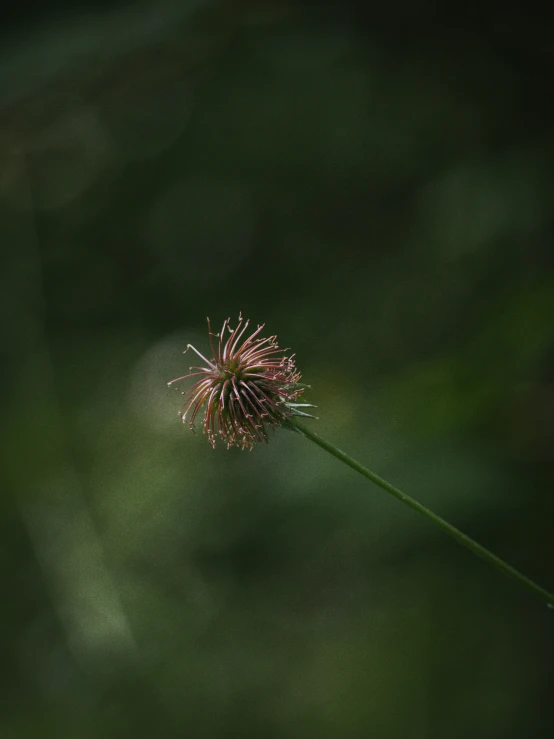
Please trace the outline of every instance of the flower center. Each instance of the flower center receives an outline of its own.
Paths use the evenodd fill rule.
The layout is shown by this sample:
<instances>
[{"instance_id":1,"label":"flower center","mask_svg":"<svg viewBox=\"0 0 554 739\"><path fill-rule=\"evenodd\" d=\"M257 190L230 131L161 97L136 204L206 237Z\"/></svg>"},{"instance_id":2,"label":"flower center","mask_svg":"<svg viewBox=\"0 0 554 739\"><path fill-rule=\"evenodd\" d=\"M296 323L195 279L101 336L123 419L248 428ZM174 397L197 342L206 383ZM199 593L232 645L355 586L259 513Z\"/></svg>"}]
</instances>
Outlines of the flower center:
<instances>
[{"instance_id":1,"label":"flower center","mask_svg":"<svg viewBox=\"0 0 554 739\"><path fill-rule=\"evenodd\" d=\"M219 382L223 383L229 380L235 379L240 380L242 379L242 372L238 371L239 361L234 359L223 365L219 365L218 370L218 378Z\"/></svg>"}]
</instances>

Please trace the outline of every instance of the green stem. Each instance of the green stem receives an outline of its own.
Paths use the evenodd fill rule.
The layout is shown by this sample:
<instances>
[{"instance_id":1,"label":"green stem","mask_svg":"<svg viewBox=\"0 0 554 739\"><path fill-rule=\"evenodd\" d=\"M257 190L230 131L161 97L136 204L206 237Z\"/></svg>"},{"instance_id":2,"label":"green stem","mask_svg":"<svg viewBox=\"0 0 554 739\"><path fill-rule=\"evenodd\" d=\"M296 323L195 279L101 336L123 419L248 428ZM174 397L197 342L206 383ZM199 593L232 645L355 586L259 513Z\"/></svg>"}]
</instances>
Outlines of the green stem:
<instances>
[{"instance_id":1,"label":"green stem","mask_svg":"<svg viewBox=\"0 0 554 739\"><path fill-rule=\"evenodd\" d=\"M546 601L550 607L554 607L554 596L549 592L522 574L511 566L421 504L367 468L307 427L293 416L289 421L292 426L307 438L338 459L426 518L436 525L459 543L518 583Z\"/></svg>"}]
</instances>

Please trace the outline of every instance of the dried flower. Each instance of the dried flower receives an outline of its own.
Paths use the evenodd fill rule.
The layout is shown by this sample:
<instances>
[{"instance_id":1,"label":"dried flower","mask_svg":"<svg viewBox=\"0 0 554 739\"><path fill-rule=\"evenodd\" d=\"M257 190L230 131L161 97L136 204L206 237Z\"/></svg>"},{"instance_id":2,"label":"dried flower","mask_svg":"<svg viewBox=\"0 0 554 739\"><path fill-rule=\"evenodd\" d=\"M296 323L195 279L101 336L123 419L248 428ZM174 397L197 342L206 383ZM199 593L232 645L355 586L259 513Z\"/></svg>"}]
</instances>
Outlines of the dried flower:
<instances>
[{"instance_id":1,"label":"dried flower","mask_svg":"<svg viewBox=\"0 0 554 739\"><path fill-rule=\"evenodd\" d=\"M234 330L229 326L230 318L225 320L219 334L212 333L209 318L208 327L213 357L210 361L189 344L184 352L191 349L202 359L206 366L190 367L191 373L171 381L169 385L193 377L200 377L188 391L180 391L185 400L178 413L184 424L190 412L190 429L195 431L195 419L204 406L203 430L214 448L218 436L226 443L228 450L231 446L252 449L256 442L269 442L268 429L281 426L293 415L310 416L299 408L306 407L315 407L310 404L295 402L307 386L299 382L301 375L295 366L294 355L284 356L285 351L278 347L276 335L263 339L258 337L265 325L260 325L247 339L240 341L250 323L239 315L238 325ZM218 340L215 346L214 338Z\"/></svg>"}]
</instances>

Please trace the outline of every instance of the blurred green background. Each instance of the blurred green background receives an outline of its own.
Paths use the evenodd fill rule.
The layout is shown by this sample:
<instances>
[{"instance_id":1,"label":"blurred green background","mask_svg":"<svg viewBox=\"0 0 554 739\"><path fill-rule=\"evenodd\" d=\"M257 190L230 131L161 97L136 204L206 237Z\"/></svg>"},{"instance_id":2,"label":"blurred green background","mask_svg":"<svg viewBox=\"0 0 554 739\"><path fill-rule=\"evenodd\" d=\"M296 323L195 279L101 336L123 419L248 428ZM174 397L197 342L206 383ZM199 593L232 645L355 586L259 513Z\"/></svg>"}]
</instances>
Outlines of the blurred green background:
<instances>
[{"instance_id":1,"label":"blurred green background","mask_svg":"<svg viewBox=\"0 0 554 739\"><path fill-rule=\"evenodd\" d=\"M554 588L553 554L554 280L552 247L554 191L553 10L512 3L317 3L176 1L19 4L5 12L0 29L0 206L2 357L1 642L0 738L180 737L438 739L543 739L554 735L554 612L307 441L284 430L252 453L211 447L178 422L179 395L165 383L187 370L186 343L208 352L206 315L217 324L241 311L292 347L318 410L317 431L472 535L547 588Z\"/></svg>"}]
</instances>

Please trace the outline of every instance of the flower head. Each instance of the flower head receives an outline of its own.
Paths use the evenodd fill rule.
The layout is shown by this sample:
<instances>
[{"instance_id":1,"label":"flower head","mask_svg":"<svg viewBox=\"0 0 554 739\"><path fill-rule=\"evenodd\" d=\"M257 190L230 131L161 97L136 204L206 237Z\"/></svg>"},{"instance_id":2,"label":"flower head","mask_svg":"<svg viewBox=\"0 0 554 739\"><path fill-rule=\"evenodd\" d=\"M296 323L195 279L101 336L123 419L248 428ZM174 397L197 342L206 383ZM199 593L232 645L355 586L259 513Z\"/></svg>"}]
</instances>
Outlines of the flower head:
<instances>
[{"instance_id":1,"label":"flower head","mask_svg":"<svg viewBox=\"0 0 554 739\"><path fill-rule=\"evenodd\" d=\"M206 366L189 367L191 373L171 381L169 385L193 377L200 377L188 391L179 391L186 398L178 413L183 423L189 418L190 429L194 431L196 419L200 411L204 409L202 424L204 432L214 448L218 436L226 443L228 449L232 446L252 449L256 442L267 442L269 429L280 426L293 415L310 415L298 409L302 407L314 407L309 404L295 402L307 386L299 383L301 375L295 366L294 355L284 356L285 351L279 348L276 336L258 338L265 325L261 325L246 338L242 339L250 323L239 315L238 324L234 330L230 326L230 318L225 320L219 334L212 333L209 318L208 327L213 357L209 360L189 344L184 352L192 349L204 362Z\"/></svg>"}]
</instances>

